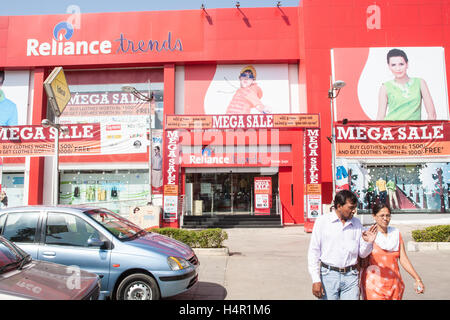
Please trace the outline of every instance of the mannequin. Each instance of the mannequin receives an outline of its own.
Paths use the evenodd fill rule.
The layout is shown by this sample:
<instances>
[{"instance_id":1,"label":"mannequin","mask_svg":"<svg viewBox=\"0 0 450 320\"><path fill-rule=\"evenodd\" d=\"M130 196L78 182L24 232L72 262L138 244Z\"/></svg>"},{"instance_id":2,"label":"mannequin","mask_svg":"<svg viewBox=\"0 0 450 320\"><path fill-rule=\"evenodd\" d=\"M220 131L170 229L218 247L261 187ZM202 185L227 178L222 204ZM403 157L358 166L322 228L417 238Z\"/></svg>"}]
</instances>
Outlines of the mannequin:
<instances>
[{"instance_id":1,"label":"mannequin","mask_svg":"<svg viewBox=\"0 0 450 320\"><path fill-rule=\"evenodd\" d=\"M387 183L386 185L388 193L390 208L393 209L395 203L395 208L398 209L399 207L398 201L396 193L396 185L394 181L390 179Z\"/></svg>"},{"instance_id":2,"label":"mannequin","mask_svg":"<svg viewBox=\"0 0 450 320\"><path fill-rule=\"evenodd\" d=\"M386 204L387 192L386 185L386 181L382 178L381 177L377 180L376 185L378 191L379 197L381 203Z\"/></svg>"}]
</instances>

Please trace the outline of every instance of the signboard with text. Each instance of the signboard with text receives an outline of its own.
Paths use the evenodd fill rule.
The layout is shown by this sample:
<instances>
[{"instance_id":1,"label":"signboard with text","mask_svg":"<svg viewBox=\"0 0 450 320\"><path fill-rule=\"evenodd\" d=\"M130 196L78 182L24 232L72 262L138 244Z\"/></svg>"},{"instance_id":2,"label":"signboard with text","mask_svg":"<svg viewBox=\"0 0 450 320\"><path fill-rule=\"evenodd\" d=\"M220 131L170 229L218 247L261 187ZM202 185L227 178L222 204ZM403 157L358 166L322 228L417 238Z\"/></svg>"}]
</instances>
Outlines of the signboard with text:
<instances>
[{"instance_id":1,"label":"signboard with text","mask_svg":"<svg viewBox=\"0 0 450 320\"><path fill-rule=\"evenodd\" d=\"M254 177L254 194L255 198L254 201L254 205L255 215L270 214L270 210L272 206L272 182L271 177Z\"/></svg>"},{"instance_id":2,"label":"signboard with text","mask_svg":"<svg viewBox=\"0 0 450 320\"><path fill-rule=\"evenodd\" d=\"M346 158L382 158L391 157L396 158L400 157L404 158L427 157L446 157L450 156L450 124L446 122L438 122L420 123L417 122L413 123L391 124L379 124L359 123L349 124L344 126L340 125L336 125L336 156Z\"/></svg>"},{"instance_id":3,"label":"signboard with text","mask_svg":"<svg viewBox=\"0 0 450 320\"><path fill-rule=\"evenodd\" d=\"M98 123L90 124L77 124L63 125L60 127L68 129L67 133L61 132L59 136L59 151L61 155L83 155L137 153L146 153L146 148L145 137L142 135L138 135L130 129L119 123L107 125L102 125ZM0 127L0 157L43 156L54 155L56 128L45 128L39 125L32 125L28 126L18 126Z\"/></svg>"},{"instance_id":4,"label":"signboard with text","mask_svg":"<svg viewBox=\"0 0 450 320\"><path fill-rule=\"evenodd\" d=\"M311 127L319 127L319 114L226 114L224 115L167 115L165 129L268 129L272 128L283 129L287 129Z\"/></svg>"},{"instance_id":5,"label":"signboard with text","mask_svg":"<svg viewBox=\"0 0 450 320\"><path fill-rule=\"evenodd\" d=\"M56 67L47 78L44 82L44 87L46 91L49 101L56 115L59 117L72 97L65 77L64 72L62 67Z\"/></svg>"},{"instance_id":6,"label":"signboard with text","mask_svg":"<svg viewBox=\"0 0 450 320\"><path fill-rule=\"evenodd\" d=\"M169 221L176 221L178 218L178 204L180 193L180 149L178 132L175 130L165 130L164 144L163 144L165 152L164 160L163 189L163 219Z\"/></svg>"},{"instance_id":7,"label":"signboard with text","mask_svg":"<svg viewBox=\"0 0 450 320\"><path fill-rule=\"evenodd\" d=\"M320 129L316 128L313 129L309 128L305 130L304 141L305 175L305 221L316 218L322 214L321 184L320 163L321 163L320 156Z\"/></svg>"}]
</instances>

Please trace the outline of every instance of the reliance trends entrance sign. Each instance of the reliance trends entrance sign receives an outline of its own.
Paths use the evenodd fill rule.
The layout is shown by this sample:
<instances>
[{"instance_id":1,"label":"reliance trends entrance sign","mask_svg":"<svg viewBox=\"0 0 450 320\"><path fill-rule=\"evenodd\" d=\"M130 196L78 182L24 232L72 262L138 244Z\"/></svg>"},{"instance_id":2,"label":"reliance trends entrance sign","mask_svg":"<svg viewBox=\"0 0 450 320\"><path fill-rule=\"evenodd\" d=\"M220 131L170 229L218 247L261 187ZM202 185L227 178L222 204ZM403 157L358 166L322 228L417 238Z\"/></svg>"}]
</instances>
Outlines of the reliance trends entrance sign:
<instances>
[{"instance_id":1,"label":"reliance trends entrance sign","mask_svg":"<svg viewBox=\"0 0 450 320\"><path fill-rule=\"evenodd\" d=\"M83 55L90 55L111 54L113 51L113 43L109 40L77 41L70 41L74 33L74 26L66 20L55 25L53 32L53 39L49 42L41 42L36 39L27 39L27 56L60 56ZM121 33L118 38L113 40L116 44L115 53L139 53L169 51L183 51L182 43L180 39L173 39L170 31L166 39L162 40L138 40L136 41L128 39Z\"/></svg>"}]
</instances>

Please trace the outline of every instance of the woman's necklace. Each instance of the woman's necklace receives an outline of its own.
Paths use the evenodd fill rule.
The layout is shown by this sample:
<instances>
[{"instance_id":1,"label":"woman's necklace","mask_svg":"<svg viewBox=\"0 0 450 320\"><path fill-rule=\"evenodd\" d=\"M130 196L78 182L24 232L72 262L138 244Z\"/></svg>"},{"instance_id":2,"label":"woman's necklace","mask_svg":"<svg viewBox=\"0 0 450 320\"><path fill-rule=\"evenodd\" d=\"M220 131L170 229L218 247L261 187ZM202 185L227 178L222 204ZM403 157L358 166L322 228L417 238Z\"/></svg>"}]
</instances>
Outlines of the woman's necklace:
<instances>
[{"instance_id":1,"label":"woman's necklace","mask_svg":"<svg viewBox=\"0 0 450 320\"><path fill-rule=\"evenodd\" d=\"M394 85L400 90L401 94L404 98L409 98L410 96L410 88L412 84L412 82L410 78L408 78L408 80L404 83L397 82L396 80L393 81Z\"/></svg>"}]
</instances>

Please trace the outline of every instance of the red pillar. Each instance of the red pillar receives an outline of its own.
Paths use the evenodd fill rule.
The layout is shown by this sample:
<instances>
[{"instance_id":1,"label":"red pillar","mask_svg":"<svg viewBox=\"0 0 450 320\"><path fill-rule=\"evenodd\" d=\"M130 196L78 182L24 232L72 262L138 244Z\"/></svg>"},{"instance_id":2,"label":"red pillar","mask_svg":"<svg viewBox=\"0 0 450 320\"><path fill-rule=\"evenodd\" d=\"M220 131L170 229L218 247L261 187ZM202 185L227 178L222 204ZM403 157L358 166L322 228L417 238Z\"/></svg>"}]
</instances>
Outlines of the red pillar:
<instances>
[{"instance_id":1,"label":"red pillar","mask_svg":"<svg viewBox=\"0 0 450 320\"><path fill-rule=\"evenodd\" d=\"M164 67L164 109L163 113L164 117L163 117L165 122L165 115L171 115L175 114L175 64L165 64ZM162 227L168 227L179 228L180 224L179 219L173 222L165 221L163 218L162 223ZM162 135L165 136L165 123L163 126L164 130ZM181 189L178 190L181 192ZM165 168L162 169L165 170Z\"/></svg>"},{"instance_id":2,"label":"red pillar","mask_svg":"<svg viewBox=\"0 0 450 320\"><path fill-rule=\"evenodd\" d=\"M44 165L44 157L30 157L28 196L28 205L35 205L42 204L43 198ZM43 83L45 80L45 71L42 67L34 70L34 89L32 117L32 125L40 125L42 120L46 115L46 96L43 89Z\"/></svg>"}]
</instances>

